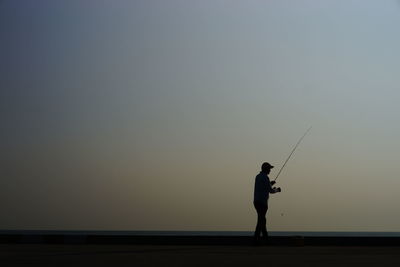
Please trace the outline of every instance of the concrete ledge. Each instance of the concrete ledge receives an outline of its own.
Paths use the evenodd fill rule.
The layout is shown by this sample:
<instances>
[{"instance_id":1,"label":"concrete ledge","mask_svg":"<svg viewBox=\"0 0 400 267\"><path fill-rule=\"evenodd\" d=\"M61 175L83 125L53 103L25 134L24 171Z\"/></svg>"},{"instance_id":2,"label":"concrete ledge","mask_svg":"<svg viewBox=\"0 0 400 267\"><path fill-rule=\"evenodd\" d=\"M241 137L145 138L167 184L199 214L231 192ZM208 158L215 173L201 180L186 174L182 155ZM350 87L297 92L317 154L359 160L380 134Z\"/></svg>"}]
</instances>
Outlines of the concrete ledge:
<instances>
[{"instance_id":1,"label":"concrete ledge","mask_svg":"<svg viewBox=\"0 0 400 267\"><path fill-rule=\"evenodd\" d=\"M168 236L146 235L112 235L90 234L47 234L40 233L36 234L31 232L28 234L6 234L4 233L0 234L0 243L17 244L110 244L126 244L149 245L226 245L236 246L252 245L253 240L251 236ZM400 237L351 237L331 236L327 237L281 236L272 236L270 239L270 245L279 246L400 246Z\"/></svg>"}]
</instances>

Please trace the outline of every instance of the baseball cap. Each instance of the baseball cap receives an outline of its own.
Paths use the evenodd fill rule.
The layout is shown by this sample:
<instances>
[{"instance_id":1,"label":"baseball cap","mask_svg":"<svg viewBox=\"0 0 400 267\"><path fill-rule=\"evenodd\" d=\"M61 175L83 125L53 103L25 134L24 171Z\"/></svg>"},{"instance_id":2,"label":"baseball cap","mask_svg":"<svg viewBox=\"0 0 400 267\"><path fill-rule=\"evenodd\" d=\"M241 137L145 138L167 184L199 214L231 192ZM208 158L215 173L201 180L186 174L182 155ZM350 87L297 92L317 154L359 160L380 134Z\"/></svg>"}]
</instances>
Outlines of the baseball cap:
<instances>
[{"instance_id":1,"label":"baseball cap","mask_svg":"<svg viewBox=\"0 0 400 267\"><path fill-rule=\"evenodd\" d=\"M268 162L264 162L261 167L261 169L271 169L275 167L273 166L269 163Z\"/></svg>"}]
</instances>

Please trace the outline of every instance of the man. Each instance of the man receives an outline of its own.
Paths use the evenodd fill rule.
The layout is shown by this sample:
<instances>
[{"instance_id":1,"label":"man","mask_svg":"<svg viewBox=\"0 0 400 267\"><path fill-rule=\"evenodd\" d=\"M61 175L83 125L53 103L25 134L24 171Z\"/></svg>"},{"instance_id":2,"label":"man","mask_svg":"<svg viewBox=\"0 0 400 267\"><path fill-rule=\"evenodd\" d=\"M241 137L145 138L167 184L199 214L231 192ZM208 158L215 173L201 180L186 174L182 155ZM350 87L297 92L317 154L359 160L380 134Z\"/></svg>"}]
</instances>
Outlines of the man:
<instances>
[{"instance_id":1,"label":"man","mask_svg":"<svg viewBox=\"0 0 400 267\"><path fill-rule=\"evenodd\" d=\"M268 208L268 199L270 193L274 193L281 192L281 188L271 188L275 184L275 180L271 182L268 176L273 166L267 162L264 162L261 167L261 172L257 175L255 179L254 198L254 206L257 212L257 223L254 235L255 244L259 246L261 238L261 232L266 243L268 240L268 233L266 227L266 215Z\"/></svg>"}]
</instances>

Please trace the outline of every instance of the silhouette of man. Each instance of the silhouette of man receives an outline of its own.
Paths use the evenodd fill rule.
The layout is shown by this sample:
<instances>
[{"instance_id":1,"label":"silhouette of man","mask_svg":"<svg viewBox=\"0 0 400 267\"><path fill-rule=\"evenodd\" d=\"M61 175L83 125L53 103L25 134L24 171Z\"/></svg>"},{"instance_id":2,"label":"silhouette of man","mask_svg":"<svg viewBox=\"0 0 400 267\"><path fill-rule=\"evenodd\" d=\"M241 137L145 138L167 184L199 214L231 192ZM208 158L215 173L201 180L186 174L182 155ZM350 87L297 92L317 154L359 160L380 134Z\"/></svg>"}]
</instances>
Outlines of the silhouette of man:
<instances>
[{"instance_id":1,"label":"silhouette of man","mask_svg":"<svg viewBox=\"0 0 400 267\"><path fill-rule=\"evenodd\" d=\"M268 240L268 234L266 226L266 215L268 208L268 199L270 193L274 193L281 192L281 188L271 187L275 184L275 180L271 182L268 176L273 166L267 162L264 162L261 167L261 172L257 175L255 179L254 196L254 206L257 212L257 223L254 235L254 240L256 245L260 245L261 236L261 232L266 243Z\"/></svg>"}]
</instances>

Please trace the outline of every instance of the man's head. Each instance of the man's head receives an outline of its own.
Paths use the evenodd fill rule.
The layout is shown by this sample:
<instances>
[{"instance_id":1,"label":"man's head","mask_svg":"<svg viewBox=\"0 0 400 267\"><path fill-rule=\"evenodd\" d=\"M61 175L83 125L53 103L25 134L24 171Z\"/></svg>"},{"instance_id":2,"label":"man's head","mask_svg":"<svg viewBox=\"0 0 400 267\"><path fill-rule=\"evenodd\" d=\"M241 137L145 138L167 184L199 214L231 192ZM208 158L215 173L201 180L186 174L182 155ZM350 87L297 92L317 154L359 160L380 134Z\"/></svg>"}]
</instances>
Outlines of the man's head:
<instances>
[{"instance_id":1,"label":"man's head","mask_svg":"<svg viewBox=\"0 0 400 267\"><path fill-rule=\"evenodd\" d=\"M269 174L271 170L274 166L273 166L267 162L264 162L261 167L261 171L266 173Z\"/></svg>"}]
</instances>

